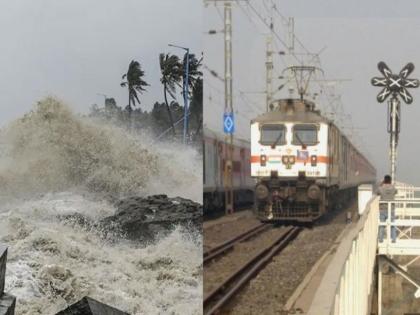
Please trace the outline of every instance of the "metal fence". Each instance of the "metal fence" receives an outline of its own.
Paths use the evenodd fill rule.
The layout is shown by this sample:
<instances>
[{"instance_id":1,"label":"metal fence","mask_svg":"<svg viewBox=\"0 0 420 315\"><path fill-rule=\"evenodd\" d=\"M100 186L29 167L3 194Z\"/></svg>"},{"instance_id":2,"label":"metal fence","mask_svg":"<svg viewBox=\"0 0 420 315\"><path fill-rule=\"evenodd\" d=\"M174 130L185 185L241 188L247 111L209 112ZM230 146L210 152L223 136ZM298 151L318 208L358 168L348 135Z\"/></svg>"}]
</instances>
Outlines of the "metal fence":
<instances>
[{"instance_id":1,"label":"metal fence","mask_svg":"<svg viewBox=\"0 0 420 315\"><path fill-rule=\"evenodd\" d=\"M400 182L396 182L395 185L397 192L396 198L403 199L411 199L416 198L416 194L418 196L420 196L420 187L416 187L413 185Z\"/></svg>"},{"instance_id":2,"label":"metal fence","mask_svg":"<svg viewBox=\"0 0 420 315\"><path fill-rule=\"evenodd\" d=\"M394 200L390 201L380 201L380 208L382 219L379 223L380 234L383 234L383 241L378 242L378 254L385 255L411 255L420 256L420 187L416 187L406 184L396 183L397 193Z\"/></svg>"}]
</instances>

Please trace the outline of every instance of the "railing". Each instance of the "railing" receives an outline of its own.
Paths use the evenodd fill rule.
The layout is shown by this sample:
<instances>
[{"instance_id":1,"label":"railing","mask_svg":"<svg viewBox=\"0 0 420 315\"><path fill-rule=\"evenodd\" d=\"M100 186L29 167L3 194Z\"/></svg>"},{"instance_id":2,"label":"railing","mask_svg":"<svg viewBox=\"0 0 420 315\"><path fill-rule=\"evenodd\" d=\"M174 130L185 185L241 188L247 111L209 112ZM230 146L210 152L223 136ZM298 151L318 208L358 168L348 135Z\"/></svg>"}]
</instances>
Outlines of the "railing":
<instances>
[{"instance_id":1,"label":"railing","mask_svg":"<svg viewBox=\"0 0 420 315\"><path fill-rule=\"evenodd\" d=\"M379 197L375 196L368 203L365 210L356 225L340 243L334 256L323 278L308 312L307 315L358 315L367 314L370 306L370 298L372 287L377 246L379 207Z\"/></svg>"},{"instance_id":2,"label":"railing","mask_svg":"<svg viewBox=\"0 0 420 315\"><path fill-rule=\"evenodd\" d=\"M380 201L380 208L382 219L379 223L379 230L380 241L378 244L378 254L387 255L411 255L420 256L420 240L419 236L420 226L420 198L416 196L420 195L420 187L406 186L407 187L396 186L398 191L395 199L391 201ZM381 240L383 235L383 240Z\"/></svg>"},{"instance_id":3,"label":"railing","mask_svg":"<svg viewBox=\"0 0 420 315\"><path fill-rule=\"evenodd\" d=\"M405 268L420 257L420 206L420 187L398 182L396 183L397 193L393 201L381 201L378 196L372 197L364 210L359 211L361 216L357 224L340 243L334 256L330 263L328 268L324 275L316 293L307 315L361 315L368 314L370 309L370 299L373 280L376 255L415 255L415 258L401 268ZM378 241L378 231L380 237L383 241Z\"/></svg>"},{"instance_id":4,"label":"railing","mask_svg":"<svg viewBox=\"0 0 420 315\"><path fill-rule=\"evenodd\" d=\"M396 182L395 185L397 192L396 198L405 199L410 199L415 198L415 192L419 192L420 192L420 188L410 184L400 182ZM418 195L420 193L416 194Z\"/></svg>"}]
</instances>

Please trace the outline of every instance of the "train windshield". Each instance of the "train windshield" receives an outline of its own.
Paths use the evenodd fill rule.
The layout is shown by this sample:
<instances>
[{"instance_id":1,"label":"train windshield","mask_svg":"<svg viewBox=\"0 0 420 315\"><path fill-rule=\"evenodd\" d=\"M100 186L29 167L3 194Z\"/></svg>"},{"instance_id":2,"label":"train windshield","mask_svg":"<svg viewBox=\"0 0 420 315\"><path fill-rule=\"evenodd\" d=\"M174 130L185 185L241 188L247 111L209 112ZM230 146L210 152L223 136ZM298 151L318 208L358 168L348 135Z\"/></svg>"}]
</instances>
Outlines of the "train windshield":
<instances>
[{"instance_id":1,"label":"train windshield","mask_svg":"<svg viewBox=\"0 0 420 315\"><path fill-rule=\"evenodd\" d=\"M260 143L263 145L268 145L272 146L279 145L283 145L286 143L285 139L286 129L284 125L263 125L261 129L261 136Z\"/></svg>"},{"instance_id":2,"label":"train windshield","mask_svg":"<svg viewBox=\"0 0 420 315\"><path fill-rule=\"evenodd\" d=\"M317 131L318 129L316 125L307 124L303 124L301 125L295 125L293 128L293 139L292 144L297 145L314 145L318 143L317 135Z\"/></svg>"}]
</instances>

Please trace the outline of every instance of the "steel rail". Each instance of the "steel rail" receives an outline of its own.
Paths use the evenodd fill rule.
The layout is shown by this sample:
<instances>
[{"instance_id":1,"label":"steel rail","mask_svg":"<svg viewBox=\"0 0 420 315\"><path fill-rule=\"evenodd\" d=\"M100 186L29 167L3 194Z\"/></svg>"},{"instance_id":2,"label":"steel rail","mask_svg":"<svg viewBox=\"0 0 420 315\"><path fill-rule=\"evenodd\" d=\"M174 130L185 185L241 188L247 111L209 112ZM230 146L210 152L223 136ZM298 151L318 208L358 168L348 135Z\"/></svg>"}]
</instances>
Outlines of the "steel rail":
<instances>
[{"instance_id":1,"label":"steel rail","mask_svg":"<svg viewBox=\"0 0 420 315\"><path fill-rule=\"evenodd\" d=\"M271 259L287 246L298 234L303 229L300 227L289 227L268 246L259 252L234 272L216 288L211 291L208 295L206 295L203 302L204 314L207 315L215 314L228 302L262 269L271 261Z\"/></svg>"},{"instance_id":2,"label":"steel rail","mask_svg":"<svg viewBox=\"0 0 420 315\"><path fill-rule=\"evenodd\" d=\"M246 231L216 246L211 248L203 253L203 260L204 264L208 263L213 259L222 254L233 247L238 243L246 240L260 233L269 227L271 225L264 223L260 223Z\"/></svg>"}]
</instances>

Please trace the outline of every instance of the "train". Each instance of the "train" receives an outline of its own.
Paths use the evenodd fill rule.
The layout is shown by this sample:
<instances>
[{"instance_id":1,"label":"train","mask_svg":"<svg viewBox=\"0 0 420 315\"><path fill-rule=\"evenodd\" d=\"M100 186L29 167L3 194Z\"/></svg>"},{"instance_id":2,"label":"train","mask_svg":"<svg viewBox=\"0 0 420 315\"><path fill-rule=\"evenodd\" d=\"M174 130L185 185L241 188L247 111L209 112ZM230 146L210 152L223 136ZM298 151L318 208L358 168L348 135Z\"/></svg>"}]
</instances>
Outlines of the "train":
<instances>
[{"instance_id":1,"label":"train","mask_svg":"<svg viewBox=\"0 0 420 315\"><path fill-rule=\"evenodd\" d=\"M250 158L251 170L251 177L256 181L255 192L255 209L257 217L262 221L286 221L311 222L317 219L336 206L343 199L355 194L356 188L359 184L376 183L376 169L364 155L354 146L346 135L330 120L321 115L314 102L308 100L291 98L274 101L271 105L271 110L258 116L251 121L251 154Z\"/></svg>"},{"instance_id":2,"label":"train","mask_svg":"<svg viewBox=\"0 0 420 315\"><path fill-rule=\"evenodd\" d=\"M203 146L203 206L205 215L224 209L225 188L225 175L224 170L228 147L228 143L224 134L213 131L204 127ZM240 207L254 203L254 191L256 182L251 176L251 166L250 162L251 154L251 147L249 141L235 137L233 143L232 180L234 203L234 207Z\"/></svg>"}]
</instances>

